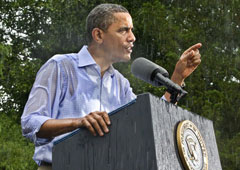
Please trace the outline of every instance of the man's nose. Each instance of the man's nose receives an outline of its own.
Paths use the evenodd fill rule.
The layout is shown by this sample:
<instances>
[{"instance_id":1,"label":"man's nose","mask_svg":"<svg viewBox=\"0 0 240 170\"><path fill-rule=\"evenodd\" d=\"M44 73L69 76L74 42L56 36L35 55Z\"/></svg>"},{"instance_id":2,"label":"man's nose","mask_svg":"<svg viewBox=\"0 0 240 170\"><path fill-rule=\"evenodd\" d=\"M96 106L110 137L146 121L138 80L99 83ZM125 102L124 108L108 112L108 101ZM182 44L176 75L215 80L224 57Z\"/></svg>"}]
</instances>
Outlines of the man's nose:
<instances>
[{"instance_id":1,"label":"man's nose","mask_svg":"<svg viewBox=\"0 0 240 170\"><path fill-rule=\"evenodd\" d=\"M136 40L136 38L133 32L132 31L131 29L129 32L128 38L128 42L135 42Z\"/></svg>"}]
</instances>

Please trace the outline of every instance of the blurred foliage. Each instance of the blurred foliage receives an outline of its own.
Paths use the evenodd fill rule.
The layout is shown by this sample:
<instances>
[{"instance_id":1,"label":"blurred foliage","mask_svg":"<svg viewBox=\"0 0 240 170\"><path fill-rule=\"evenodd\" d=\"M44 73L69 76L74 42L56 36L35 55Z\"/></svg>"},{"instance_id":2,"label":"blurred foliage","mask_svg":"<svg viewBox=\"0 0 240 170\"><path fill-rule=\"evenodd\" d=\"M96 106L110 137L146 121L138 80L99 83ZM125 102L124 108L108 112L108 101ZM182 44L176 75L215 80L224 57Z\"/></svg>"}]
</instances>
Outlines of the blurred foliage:
<instances>
[{"instance_id":1,"label":"blurred foliage","mask_svg":"<svg viewBox=\"0 0 240 170\"><path fill-rule=\"evenodd\" d=\"M222 165L222 169L237 170L240 166L240 123L240 95L239 91L240 81L240 53L239 49L240 25L240 1L209 0L187 0L183 1L177 0L131 0L60 0L16 0L12 1L0 0L0 113L0 169L37 169L31 158L33 153L33 145L21 137L20 118L30 90L35 78L36 73L42 64L54 54L59 53L77 52L85 42L85 19L90 10L98 4L110 2L124 5L130 12L133 18L136 41L132 58L143 57L147 58L166 68L171 74L178 59L183 52L192 45L199 42L203 44L201 50L202 62L198 69L186 80L188 95L179 102L180 106L207 118L213 120ZM128 78L135 93L150 92L157 96L161 97L166 89L154 87L135 78L130 71L130 63L120 63L115 66Z\"/></svg>"},{"instance_id":2,"label":"blurred foliage","mask_svg":"<svg viewBox=\"0 0 240 170\"><path fill-rule=\"evenodd\" d=\"M21 128L20 124L16 123L17 116L13 116L9 117L9 116L2 113L3 114L0 114L0 163L0 169L3 170L16 170L20 169L25 170L30 170L37 169L37 166L32 159L32 156L34 152L34 145L22 137L21 132Z\"/></svg>"}]
</instances>

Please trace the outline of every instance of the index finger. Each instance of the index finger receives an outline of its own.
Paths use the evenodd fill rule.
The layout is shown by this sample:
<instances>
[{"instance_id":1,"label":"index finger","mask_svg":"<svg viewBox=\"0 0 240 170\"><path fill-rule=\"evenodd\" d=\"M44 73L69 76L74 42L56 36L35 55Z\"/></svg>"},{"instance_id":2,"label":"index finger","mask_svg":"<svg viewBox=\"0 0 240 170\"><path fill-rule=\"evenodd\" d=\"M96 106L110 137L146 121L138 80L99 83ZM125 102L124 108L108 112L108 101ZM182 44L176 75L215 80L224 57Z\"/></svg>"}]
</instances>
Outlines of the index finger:
<instances>
[{"instance_id":1,"label":"index finger","mask_svg":"<svg viewBox=\"0 0 240 170\"><path fill-rule=\"evenodd\" d=\"M192 51L192 50L196 51L195 50L200 48L202 45L201 43L198 43L194 45L189 48L184 52L187 53Z\"/></svg>"}]
</instances>

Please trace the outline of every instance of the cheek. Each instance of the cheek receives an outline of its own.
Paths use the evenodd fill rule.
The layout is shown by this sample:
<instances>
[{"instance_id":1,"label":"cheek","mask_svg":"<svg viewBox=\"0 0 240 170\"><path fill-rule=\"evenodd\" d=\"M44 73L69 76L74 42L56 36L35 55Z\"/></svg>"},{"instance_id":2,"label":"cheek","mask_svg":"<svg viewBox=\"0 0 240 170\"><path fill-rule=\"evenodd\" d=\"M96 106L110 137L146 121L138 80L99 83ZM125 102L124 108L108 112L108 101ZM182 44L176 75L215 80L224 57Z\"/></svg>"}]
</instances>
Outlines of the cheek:
<instances>
[{"instance_id":1,"label":"cheek","mask_svg":"<svg viewBox=\"0 0 240 170\"><path fill-rule=\"evenodd\" d=\"M119 38L117 41L119 48L124 48L125 42L124 38Z\"/></svg>"},{"instance_id":2,"label":"cheek","mask_svg":"<svg viewBox=\"0 0 240 170\"><path fill-rule=\"evenodd\" d=\"M113 39L110 43L111 47L115 49L117 52L117 50L121 50L123 48L123 44L124 44L121 40L117 39Z\"/></svg>"},{"instance_id":3,"label":"cheek","mask_svg":"<svg viewBox=\"0 0 240 170\"><path fill-rule=\"evenodd\" d=\"M124 44L125 40L124 42L124 37L114 36L112 37L106 40L108 41L104 42L107 44L105 44L109 49L107 50L114 50L112 51L116 53L121 52L122 52L122 51L124 48Z\"/></svg>"}]
</instances>

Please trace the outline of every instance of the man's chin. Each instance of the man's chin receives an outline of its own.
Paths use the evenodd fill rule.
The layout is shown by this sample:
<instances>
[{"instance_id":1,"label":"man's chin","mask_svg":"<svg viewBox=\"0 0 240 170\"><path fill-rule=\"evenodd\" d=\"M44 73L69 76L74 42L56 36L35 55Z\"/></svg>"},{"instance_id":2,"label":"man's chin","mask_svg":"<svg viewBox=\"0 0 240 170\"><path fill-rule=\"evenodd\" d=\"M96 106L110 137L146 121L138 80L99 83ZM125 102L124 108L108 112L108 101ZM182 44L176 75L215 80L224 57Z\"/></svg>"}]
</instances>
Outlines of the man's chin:
<instances>
[{"instance_id":1,"label":"man's chin","mask_svg":"<svg viewBox=\"0 0 240 170\"><path fill-rule=\"evenodd\" d=\"M127 62L131 60L131 56L126 56L128 57L123 58L121 62Z\"/></svg>"},{"instance_id":2,"label":"man's chin","mask_svg":"<svg viewBox=\"0 0 240 170\"><path fill-rule=\"evenodd\" d=\"M113 63L124 62L129 62L131 58L131 56L130 55L126 55L128 56L120 57Z\"/></svg>"}]
</instances>

